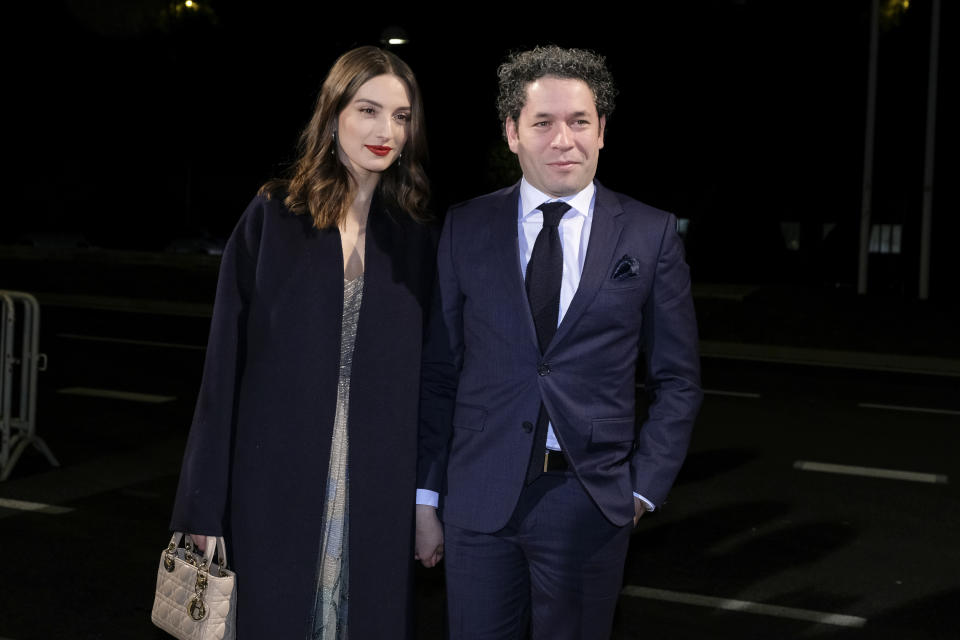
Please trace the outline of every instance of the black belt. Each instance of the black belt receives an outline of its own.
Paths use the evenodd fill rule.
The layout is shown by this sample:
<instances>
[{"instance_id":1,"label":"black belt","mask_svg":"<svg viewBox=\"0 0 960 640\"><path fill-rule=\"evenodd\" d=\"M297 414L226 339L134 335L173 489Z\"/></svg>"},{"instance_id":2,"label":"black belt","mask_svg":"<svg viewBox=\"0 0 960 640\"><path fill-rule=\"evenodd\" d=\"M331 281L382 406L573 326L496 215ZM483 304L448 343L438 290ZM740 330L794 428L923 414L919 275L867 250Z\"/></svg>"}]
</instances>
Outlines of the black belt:
<instances>
[{"instance_id":1,"label":"black belt","mask_svg":"<svg viewBox=\"0 0 960 640\"><path fill-rule=\"evenodd\" d=\"M547 449L544 461L544 472L560 472L569 470L570 466L564 454L560 451L558 451Z\"/></svg>"}]
</instances>

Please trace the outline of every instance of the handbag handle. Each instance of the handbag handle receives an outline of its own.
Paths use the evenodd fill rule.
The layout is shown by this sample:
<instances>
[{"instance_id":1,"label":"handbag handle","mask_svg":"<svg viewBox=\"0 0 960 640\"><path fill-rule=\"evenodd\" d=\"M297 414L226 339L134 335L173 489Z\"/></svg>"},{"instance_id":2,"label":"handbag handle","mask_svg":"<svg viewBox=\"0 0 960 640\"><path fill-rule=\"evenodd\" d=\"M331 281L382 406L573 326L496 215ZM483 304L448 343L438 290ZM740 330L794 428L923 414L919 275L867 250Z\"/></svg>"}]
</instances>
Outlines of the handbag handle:
<instances>
[{"instance_id":1,"label":"handbag handle","mask_svg":"<svg viewBox=\"0 0 960 640\"><path fill-rule=\"evenodd\" d=\"M206 544L204 553L202 558L208 570L213 560L215 551L221 573L227 568L227 559L225 545L225 541L223 537L206 536ZM172 536L168 548L171 553L179 546L181 539L185 539L185 534L179 531L175 531Z\"/></svg>"}]
</instances>

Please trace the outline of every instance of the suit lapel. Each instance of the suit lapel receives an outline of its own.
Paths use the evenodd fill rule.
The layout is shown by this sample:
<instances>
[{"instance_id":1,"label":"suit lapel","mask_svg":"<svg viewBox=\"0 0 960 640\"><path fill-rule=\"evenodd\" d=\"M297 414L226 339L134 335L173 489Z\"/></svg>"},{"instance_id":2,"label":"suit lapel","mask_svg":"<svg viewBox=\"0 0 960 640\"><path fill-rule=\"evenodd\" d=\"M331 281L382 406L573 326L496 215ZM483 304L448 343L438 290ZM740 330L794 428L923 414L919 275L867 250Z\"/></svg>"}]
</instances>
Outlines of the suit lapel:
<instances>
[{"instance_id":1,"label":"suit lapel","mask_svg":"<svg viewBox=\"0 0 960 640\"><path fill-rule=\"evenodd\" d=\"M579 318L590 306L604 280L610 276L609 271L615 249L622 231L622 224L618 217L623 211L614 195L597 182L593 219L587 251L579 285L569 306L547 351L562 340Z\"/></svg>"},{"instance_id":2,"label":"suit lapel","mask_svg":"<svg viewBox=\"0 0 960 640\"><path fill-rule=\"evenodd\" d=\"M539 350L535 329L525 289L523 275L520 264L518 236L519 182L511 189L507 189L500 202L495 208L492 229L492 256L502 277L504 295L502 303L513 306L517 317L521 318L530 339L535 347Z\"/></svg>"}]
</instances>

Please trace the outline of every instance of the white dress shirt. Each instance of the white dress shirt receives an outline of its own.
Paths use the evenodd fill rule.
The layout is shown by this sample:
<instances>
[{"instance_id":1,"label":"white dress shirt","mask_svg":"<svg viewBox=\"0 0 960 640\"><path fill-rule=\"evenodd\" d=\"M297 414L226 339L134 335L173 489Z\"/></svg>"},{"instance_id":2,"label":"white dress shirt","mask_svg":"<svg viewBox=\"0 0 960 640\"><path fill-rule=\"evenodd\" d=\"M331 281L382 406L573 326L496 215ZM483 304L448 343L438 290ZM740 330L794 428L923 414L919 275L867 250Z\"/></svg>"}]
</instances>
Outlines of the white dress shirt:
<instances>
[{"instance_id":1,"label":"white dress shirt","mask_svg":"<svg viewBox=\"0 0 960 640\"><path fill-rule=\"evenodd\" d=\"M572 207L561 218L558 229L563 255L563 265L558 318L559 327L579 285L592 227L596 187L592 181L581 191L571 196L556 198L539 191L523 178L521 182L518 215L518 251L520 262L519 267L524 278L536 239L543 226L543 213L536 207L548 201L563 201ZM438 493L423 489L417 489L417 504L438 506ZM556 451L562 450L551 425L549 423L546 448ZM635 496L644 502L648 511L652 511L655 505L634 491Z\"/></svg>"},{"instance_id":2,"label":"white dress shirt","mask_svg":"<svg viewBox=\"0 0 960 640\"><path fill-rule=\"evenodd\" d=\"M518 222L518 241L521 273L525 275L536 239L543 227L543 213L535 207L549 201L562 201L570 205L571 209L566 212L560 221L558 229L563 255L563 266L558 318L558 327L562 320L579 285L592 226L595 188L592 181L586 188L574 195L558 199L543 193L528 183L525 178L521 180ZM561 448L550 423L547 435L547 448L559 452Z\"/></svg>"}]
</instances>

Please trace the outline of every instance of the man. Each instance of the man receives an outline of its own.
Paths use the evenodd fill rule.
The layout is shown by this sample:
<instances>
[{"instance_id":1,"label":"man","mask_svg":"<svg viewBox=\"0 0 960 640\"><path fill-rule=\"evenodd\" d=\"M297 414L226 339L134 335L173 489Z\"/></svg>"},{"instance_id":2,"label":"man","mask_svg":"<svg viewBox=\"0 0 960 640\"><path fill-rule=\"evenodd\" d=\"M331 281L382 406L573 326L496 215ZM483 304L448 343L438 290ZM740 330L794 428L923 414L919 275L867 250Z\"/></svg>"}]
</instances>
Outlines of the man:
<instances>
[{"instance_id":1,"label":"man","mask_svg":"<svg viewBox=\"0 0 960 640\"><path fill-rule=\"evenodd\" d=\"M615 91L603 58L590 52L550 46L516 54L500 68L500 115L509 147L517 156L524 175L519 184L453 207L446 218L438 255L439 290L424 352L417 521L417 557L429 567L445 556L450 638L522 638L529 624L534 639L609 638L631 531L645 511L661 506L683 462L700 400L697 336L688 272L673 216L603 188L594 178ZM646 365L646 391L653 397L645 423L636 428L635 374L641 351Z\"/></svg>"}]
</instances>

